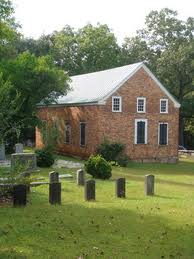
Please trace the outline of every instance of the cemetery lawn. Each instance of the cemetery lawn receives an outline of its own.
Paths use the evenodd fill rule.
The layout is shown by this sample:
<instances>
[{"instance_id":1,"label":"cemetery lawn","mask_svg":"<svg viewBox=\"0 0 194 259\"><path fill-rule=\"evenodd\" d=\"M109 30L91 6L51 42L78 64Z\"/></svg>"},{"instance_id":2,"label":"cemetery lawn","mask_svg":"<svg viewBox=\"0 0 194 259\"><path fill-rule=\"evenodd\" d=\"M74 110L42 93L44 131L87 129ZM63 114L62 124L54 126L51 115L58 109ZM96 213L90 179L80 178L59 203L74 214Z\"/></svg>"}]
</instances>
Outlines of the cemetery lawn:
<instances>
[{"instance_id":1,"label":"cemetery lawn","mask_svg":"<svg viewBox=\"0 0 194 259\"><path fill-rule=\"evenodd\" d=\"M0 207L0 258L81 258L141 258L155 259L160 258L194 258L194 160L182 159L177 165L155 164L144 164L130 163L128 168L113 167L113 176L111 180L102 181L96 180L96 202L84 202L83 187L76 186L75 179L67 180L62 180L62 205L52 206L48 205L48 186L33 187L28 199L30 203L24 208ZM153 173L156 177L155 196L147 198L144 194L144 174ZM115 197L114 180L119 177L125 177L127 181L126 199L119 199ZM48 173L54 169L44 168L36 175L43 176L48 180ZM77 169L65 170L60 168L59 172L75 173Z\"/></svg>"}]
</instances>

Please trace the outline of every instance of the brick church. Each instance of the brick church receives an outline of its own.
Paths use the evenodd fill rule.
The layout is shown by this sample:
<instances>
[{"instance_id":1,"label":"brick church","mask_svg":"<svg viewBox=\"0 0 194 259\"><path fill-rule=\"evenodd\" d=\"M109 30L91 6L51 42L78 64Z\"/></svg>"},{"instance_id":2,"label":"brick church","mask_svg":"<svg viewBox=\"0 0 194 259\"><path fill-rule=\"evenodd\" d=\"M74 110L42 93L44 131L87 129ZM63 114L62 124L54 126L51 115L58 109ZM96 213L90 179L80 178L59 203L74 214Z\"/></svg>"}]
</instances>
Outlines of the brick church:
<instances>
[{"instance_id":1,"label":"brick church","mask_svg":"<svg viewBox=\"0 0 194 259\"><path fill-rule=\"evenodd\" d=\"M131 160L135 160L143 162L176 162L178 155L178 146L179 112L180 105L176 100L145 65L142 62L102 71L86 74L71 77L71 90L67 95L58 97L57 102L48 106L38 105L38 115L40 119L45 121L56 122L60 132L61 140L57 147L59 153L86 158L91 154L95 152L97 146L102 143L105 138L113 142L118 142L126 144L126 153ZM36 132L36 147L42 147L42 140L40 131L37 127Z\"/></svg>"}]
</instances>

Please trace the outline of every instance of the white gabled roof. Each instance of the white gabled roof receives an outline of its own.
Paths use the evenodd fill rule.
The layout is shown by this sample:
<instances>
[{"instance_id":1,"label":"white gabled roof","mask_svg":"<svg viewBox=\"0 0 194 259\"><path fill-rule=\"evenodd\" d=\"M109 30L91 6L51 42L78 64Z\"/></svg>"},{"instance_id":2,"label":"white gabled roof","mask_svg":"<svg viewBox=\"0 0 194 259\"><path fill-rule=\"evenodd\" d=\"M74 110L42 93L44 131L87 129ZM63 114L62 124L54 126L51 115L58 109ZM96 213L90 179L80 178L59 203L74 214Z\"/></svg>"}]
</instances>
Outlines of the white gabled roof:
<instances>
[{"instance_id":1,"label":"white gabled roof","mask_svg":"<svg viewBox=\"0 0 194 259\"><path fill-rule=\"evenodd\" d=\"M57 100L57 104L61 105L82 104L91 104L95 103L99 104L102 103L118 89L122 85L135 73L141 68L143 67L145 70L152 78L164 92L174 103L176 108L181 106L175 99L167 90L156 78L151 72L142 62L133 64L124 66L106 70L97 72L80 75L70 77L72 81L71 81L70 85L71 89L65 96L60 96Z\"/></svg>"}]
</instances>

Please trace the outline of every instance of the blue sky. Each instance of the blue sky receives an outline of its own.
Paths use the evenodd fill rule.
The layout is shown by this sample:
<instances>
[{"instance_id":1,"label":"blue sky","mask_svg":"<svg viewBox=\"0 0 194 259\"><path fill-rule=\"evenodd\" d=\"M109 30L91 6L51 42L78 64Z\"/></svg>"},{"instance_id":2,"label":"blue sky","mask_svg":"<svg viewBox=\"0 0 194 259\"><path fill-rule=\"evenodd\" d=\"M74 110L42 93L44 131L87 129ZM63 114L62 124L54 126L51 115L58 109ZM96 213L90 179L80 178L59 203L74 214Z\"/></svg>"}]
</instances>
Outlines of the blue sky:
<instances>
[{"instance_id":1,"label":"blue sky","mask_svg":"<svg viewBox=\"0 0 194 259\"><path fill-rule=\"evenodd\" d=\"M194 16L194 0L159 0L118 0L53 0L13 0L16 12L15 11L15 16L22 26L22 31L25 36L37 38L44 33L49 33L55 30L60 30L64 25L69 24L75 28L79 28L90 22L95 25L99 22L108 24L117 37L120 44L125 36L132 36L135 34L136 30L142 28L146 15L152 10L159 10L165 7L178 11L180 19L185 19L190 16Z\"/></svg>"}]
</instances>

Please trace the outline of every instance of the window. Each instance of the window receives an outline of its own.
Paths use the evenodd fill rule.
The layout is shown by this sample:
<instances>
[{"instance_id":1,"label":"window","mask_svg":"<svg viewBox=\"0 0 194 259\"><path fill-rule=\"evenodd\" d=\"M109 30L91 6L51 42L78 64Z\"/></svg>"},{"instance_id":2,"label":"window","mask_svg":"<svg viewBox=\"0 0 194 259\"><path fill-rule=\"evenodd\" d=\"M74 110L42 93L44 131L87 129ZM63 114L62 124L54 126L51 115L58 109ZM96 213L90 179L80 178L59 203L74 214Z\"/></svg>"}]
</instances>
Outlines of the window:
<instances>
[{"instance_id":1,"label":"window","mask_svg":"<svg viewBox=\"0 0 194 259\"><path fill-rule=\"evenodd\" d=\"M84 122L80 122L80 146L85 146L86 142L86 123Z\"/></svg>"},{"instance_id":2,"label":"window","mask_svg":"<svg viewBox=\"0 0 194 259\"><path fill-rule=\"evenodd\" d=\"M146 98L144 97L138 97L137 100L137 112L140 113L145 113L146 111Z\"/></svg>"},{"instance_id":3,"label":"window","mask_svg":"<svg viewBox=\"0 0 194 259\"><path fill-rule=\"evenodd\" d=\"M65 142L66 144L70 144L71 140L71 126L69 122L68 121L65 125Z\"/></svg>"},{"instance_id":4,"label":"window","mask_svg":"<svg viewBox=\"0 0 194 259\"><path fill-rule=\"evenodd\" d=\"M168 113L168 99L160 99L160 113Z\"/></svg>"},{"instance_id":5,"label":"window","mask_svg":"<svg viewBox=\"0 0 194 259\"><path fill-rule=\"evenodd\" d=\"M121 97L117 97L113 96L112 99L112 112L121 112L122 110L122 101Z\"/></svg>"},{"instance_id":6,"label":"window","mask_svg":"<svg viewBox=\"0 0 194 259\"><path fill-rule=\"evenodd\" d=\"M147 119L136 119L135 122L135 144L147 144Z\"/></svg>"},{"instance_id":7,"label":"window","mask_svg":"<svg viewBox=\"0 0 194 259\"><path fill-rule=\"evenodd\" d=\"M167 145L168 143L168 123L159 123L159 135L158 133L159 137L159 145Z\"/></svg>"}]
</instances>

